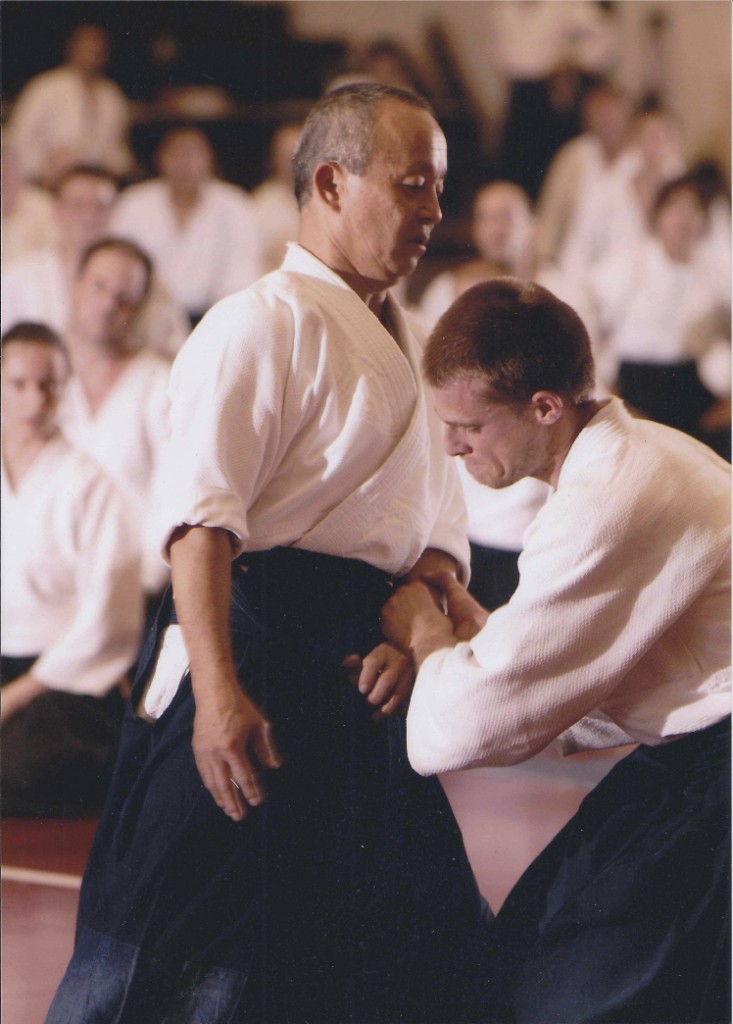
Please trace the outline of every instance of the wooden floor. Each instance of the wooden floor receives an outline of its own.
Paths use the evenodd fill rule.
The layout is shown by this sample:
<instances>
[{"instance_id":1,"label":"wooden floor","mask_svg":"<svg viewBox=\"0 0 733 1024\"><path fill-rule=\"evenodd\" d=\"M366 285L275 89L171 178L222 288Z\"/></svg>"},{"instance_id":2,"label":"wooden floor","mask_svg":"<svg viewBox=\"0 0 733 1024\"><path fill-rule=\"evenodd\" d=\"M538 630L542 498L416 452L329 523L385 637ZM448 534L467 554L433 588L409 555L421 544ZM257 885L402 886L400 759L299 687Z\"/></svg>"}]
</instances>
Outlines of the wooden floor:
<instances>
[{"instance_id":1,"label":"wooden floor","mask_svg":"<svg viewBox=\"0 0 733 1024\"><path fill-rule=\"evenodd\" d=\"M2 836L2 1024L41 1024L71 951L79 881L94 833L94 821L28 821L4 818ZM480 889L496 911L521 872L571 816L586 793L608 771L620 754L586 755L566 759L547 753L512 769L483 769L444 776L443 782L464 835L465 843Z\"/></svg>"}]
</instances>

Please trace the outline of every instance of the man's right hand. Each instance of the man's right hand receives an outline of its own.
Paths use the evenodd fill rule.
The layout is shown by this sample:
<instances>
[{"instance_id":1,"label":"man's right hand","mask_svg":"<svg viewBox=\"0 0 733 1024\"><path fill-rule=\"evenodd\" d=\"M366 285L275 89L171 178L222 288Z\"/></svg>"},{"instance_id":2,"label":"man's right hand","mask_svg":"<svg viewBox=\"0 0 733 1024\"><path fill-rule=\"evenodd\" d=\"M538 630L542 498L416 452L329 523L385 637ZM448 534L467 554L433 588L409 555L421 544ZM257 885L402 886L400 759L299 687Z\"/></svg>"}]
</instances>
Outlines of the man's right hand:
<instances>
[{"instance_id":1,"label":"man's right hand","mask_svg":"<svg viewBox=\"0 0 733 1024\"><path fill-rule=\"evenodd\" d=\"M231 648L229 625L229 610L231 586L231 541L225 530L213 527L185 526L176 530L170 542L170 556L176 609L188 655L196 710L194 721L193 750L197 766L206 787L219 807L234 821L243 820L250 806L257 806L265 798L261 778L263 769L280 767L281 761L271 736L271 725L242 689L236 674Z\"/></svg>"},{"instance_id":2,"label":"man's right hand","mask_svg":"<svg viewBox=\"0 0 733 1024\"><path fill-rule=\"evenodd\" d=\"M197 701L193 737L193 752L202 780L218 806L234 821L242 821L251 807L258 806L266 798L262 777L263 769L274 769L280 767L282 760L275 746L271 733L271 725L252 701L235 683L226 687L227 695L222 699L222 686L198 691L211 694L211 698Z\"/></svg>"}]
</instances>

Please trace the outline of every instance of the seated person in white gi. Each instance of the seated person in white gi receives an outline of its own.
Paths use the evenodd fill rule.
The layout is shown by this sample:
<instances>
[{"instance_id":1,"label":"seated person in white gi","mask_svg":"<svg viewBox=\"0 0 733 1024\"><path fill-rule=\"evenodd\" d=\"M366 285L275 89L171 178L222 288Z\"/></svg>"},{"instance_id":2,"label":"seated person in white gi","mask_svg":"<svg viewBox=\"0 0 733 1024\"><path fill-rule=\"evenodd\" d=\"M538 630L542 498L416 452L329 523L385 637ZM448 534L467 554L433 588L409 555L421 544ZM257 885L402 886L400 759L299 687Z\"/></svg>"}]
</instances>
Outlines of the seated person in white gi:
<instances>
[{"instance_id":1,"label":"seated person in white gi","mask_svg":"<svg viewBox=\"0 0 733 1024\"><path fill-rule=\"evenodd\" d=\"M2 702L0 738L2 749L2 808L5 815L81 815L99 812L114 762L124 702L119 690L137 654L142 625L138 551L132 517L119 492L97 465L62 438L54 422L57 400L69 370L59 338L45 325L26 323L14 328L2 338L3 435L2 440Z\"/></svg>"},{"instance_id":2,"label":"seated person in white gi","mask_svg":"<svg viewBox=\"0 0 733 1024\"><path fill-rule=\"evenodd\" d=\"M134 161L128 145L129 104L122 90L103 74L108 58L108 42L106 30L99 25L81 24L74 29L67 42L65 60L63 65L33 77L21 92L13 108L7 132L18 151L24 173L37 181L53 184L55 177L77 162L98 164L116 174L130 173Z\"/></svg>"},{"instance_id":3,"label":"seated person in white gi","mask_svg":"<svg viewBox=\"0 0 733 1024\"><path fill-rule=\"evenodd\" d=\"M627 404L649 418L687 432L710 443L701 426L702 417L717 399L702 381L698 367L708 353L720 347L730 351L731 282L729 265L711 259L701 246L708 228L708 215L696 181L688 176L666 183L657 195L648 232L633 245L613 250L594 267L588 279L588 290L597 311L599 350L605 357L606 372L614 372L616 389ZM729 362L727 372L717 384L717 395L730 395Z\"/></svg>"},{"instance_id":4,"label":"seated person in white gi","mask_svg":"<svg viewBox=\"0 0 733 1024\"><path fill-rule=\"evenodd\" d=\"M4 331L21 321L42 321L62 334L68 327L71 310L71 289L83 255L87 248L107 235L111 217L118 193L117 180L107 172L92 165L74 165L59 177L54 189L52 216L55 238L54 243L8 263L2 278L2 302L0 312ZM142 310L136 318L134 333L129 334L128 343L131 348L149 348L170 357L178 351L189 331L189 320L156 272Z\"/></svg>"},{"instance_id":5,"label":"seated person in white gi","mask_svg":"<svg viewBox=\"0 0 733 1024\"><path fill-rule=\"evenodd\" d=\"M587 331L573 310L537 284L504 278L468 290L441 319L431 336L423 363L449 454L460 457L478 482L501 488L529 475L546 482L554 491L526 534L518 588L508 603L489 615L447 574L400 588L382 610L385 634L412 654L419 669L408 715L408 751L413 766L423 774L524 761L559 737L565 752L632 742L641 744L596 787L571 821L521 878L497 916L488 1019L553 1024L610 1021L640 1024L730 1020L730 466L705 446L679 431L630 416L618 398L592 401L593 368Z\"/></svg>"},{"instance_id":6,"label":"seated person in white gi","mask_svg":"<svg viewBox=\"0 0 733 1024\"><path fill-rule=\"evenodd\" d=\"M64 434L106 470L135 510L143 556L143 585L148 596L159 593L169 577L152 534L151 509L161 450L169 435L167 390L170 366L167 360L153 352L131 349L127 341L150 286L151 264L146 254L130 241L106 237L86 250L72 289L72 307L70 323L65 337L72 373L59 404L58 419Z\"/></svg>"},{"instance_id":7,"label":"seated person in white gi","mask_svg":"<svg viewBox=\"0 0 733 1024\"><path fill-rule=\"evenodd\" d=\"M251 198L242 188L215 177L215 154L208 137L201 129L184 127L168 130L156 152L158 178L128 187L122 194L112 222L114 232L134 240L150 253L167 285L194 323L218 300L251 284L263 271L258 226Z\"/></svg>"}]
</instances>

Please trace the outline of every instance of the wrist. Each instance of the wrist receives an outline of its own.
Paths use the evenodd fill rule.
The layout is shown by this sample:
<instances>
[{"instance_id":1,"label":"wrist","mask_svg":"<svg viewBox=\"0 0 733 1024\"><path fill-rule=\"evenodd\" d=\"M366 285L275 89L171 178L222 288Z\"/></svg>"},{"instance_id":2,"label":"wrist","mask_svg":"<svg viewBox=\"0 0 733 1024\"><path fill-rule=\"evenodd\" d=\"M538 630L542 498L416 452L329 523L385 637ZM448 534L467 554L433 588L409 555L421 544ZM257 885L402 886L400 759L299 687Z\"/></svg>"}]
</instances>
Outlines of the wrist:
<instances>
[{"instance_id":1,"label":"wrist","mask_svg":"<svg viewBox=\"0 0 733 1024\"><path fill-rule=\"evenodd\" d=\"M416 670L420 668L422 664L430 655L436 651L454 647L458 642L448 622L439 624L432 618L430 622L417 622L410 638L409 648Z\"/></svg>"}]
</instances>

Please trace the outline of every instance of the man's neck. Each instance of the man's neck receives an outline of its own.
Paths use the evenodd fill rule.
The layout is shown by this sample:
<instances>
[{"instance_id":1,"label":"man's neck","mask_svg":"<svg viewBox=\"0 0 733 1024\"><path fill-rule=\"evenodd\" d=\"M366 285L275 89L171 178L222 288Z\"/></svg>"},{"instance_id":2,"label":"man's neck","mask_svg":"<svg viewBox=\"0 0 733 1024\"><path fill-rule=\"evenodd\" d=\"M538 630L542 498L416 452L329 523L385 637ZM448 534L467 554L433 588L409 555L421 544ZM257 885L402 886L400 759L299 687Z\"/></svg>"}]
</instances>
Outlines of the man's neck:
<instances>
[{"instance_id":1,"label":"man's neck","mask_svg":"<svg viewBox=\"0 0 733 1024\"><path fill-rule=\"evenodd\" d=\"M594 400L589 400L569 409L567 414L559 425L560 431L556 436L556 445L547 474L542 477L552 488L557 488L562 468L567 457L575 441L585 427L601 408L604 403Z\"/></svg>"},{"instance_id":2,"label":"man's neck","mask_svg":"<svg viewBox=\"0 0 733 1024\"><path fill-rule=\"evenodd\" d=\"M312 254L339 276L362 300L376 317L381 318L387 292L392 283L367 279L357 272L346 255L326 237L325 239L319 225L311 226L306 213L301 214L301 228L298 242L300 246Z\"/></svg>"}]
</instances>

